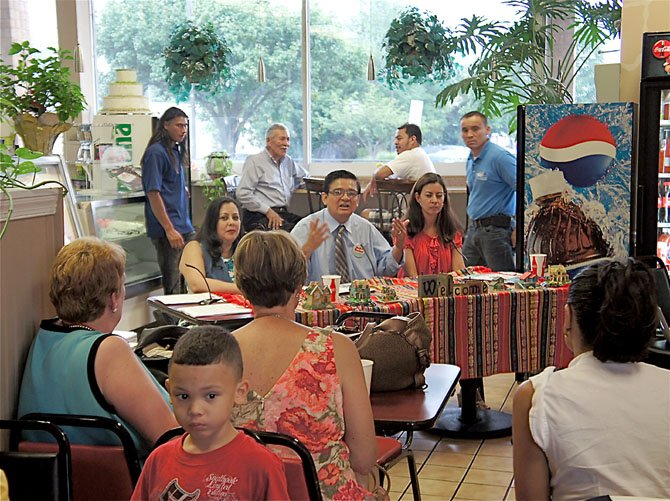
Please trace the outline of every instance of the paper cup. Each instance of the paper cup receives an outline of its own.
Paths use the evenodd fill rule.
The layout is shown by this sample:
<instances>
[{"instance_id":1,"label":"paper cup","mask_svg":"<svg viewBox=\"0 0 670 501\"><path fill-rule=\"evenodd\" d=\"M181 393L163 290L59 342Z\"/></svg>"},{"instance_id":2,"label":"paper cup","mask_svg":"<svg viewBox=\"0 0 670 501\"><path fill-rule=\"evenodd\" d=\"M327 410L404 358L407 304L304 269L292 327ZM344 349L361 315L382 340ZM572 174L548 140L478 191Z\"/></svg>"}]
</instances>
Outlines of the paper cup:
<instances>
[{"instance_id":1,"label":"paper cup","mask_svg":"<svg viewBox=\"0 0 670 501\"><path fill-rule=\"evenodd\" d=\"M531 271L538 277L545 278L546 268L546 254L530 254L529 259L530 259Z\"/></svg>"},{"instance_id":2,"label":"paper cup","mask_svg":"<svg viewBox=\"0 0 670 501\"><path fill-rule=\"evenodd\" d=\"M339 302L339 290L341 279L341 275L323 275L322 278L323 284L330 288L331 292L331 301L335 302Z\"/></svg>"},{"instance_id":3,"label":"paper cup","mask_svg":"<svg viewBox=\"0 0 670 501\"><path fill-rule=\"evenodd\" d=\"M368 396L370 393L372 373L372 370L374 362L371 360L365 359L361 359L362 366L364 372L365 380L368 392Z\"/></svg>"}]
</instances>

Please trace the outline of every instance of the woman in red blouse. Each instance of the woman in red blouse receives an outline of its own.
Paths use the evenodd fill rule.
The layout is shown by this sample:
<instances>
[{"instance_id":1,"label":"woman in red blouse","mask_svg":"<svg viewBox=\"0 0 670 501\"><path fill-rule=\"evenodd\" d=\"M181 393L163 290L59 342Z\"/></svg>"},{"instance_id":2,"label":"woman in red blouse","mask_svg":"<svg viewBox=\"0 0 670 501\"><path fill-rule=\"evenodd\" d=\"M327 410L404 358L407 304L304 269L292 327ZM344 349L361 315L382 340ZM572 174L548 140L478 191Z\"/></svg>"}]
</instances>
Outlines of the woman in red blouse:
<instances>
[{"instance_id":1,"label":"woman in red blouse","mask_svg":"<svg viewBox=\"0 0 670 501\"><path fill-rule=\"evenodd\" d=\"M451 209L445 183L440 175L433 173L427 173L417 180L411 192L408 214L408 236L405 248L405 260L404 275L410 277L427 274L444 273L465 268L464 260L459 250L462 245L462 226Z\"/></svg>"}]
</instances>

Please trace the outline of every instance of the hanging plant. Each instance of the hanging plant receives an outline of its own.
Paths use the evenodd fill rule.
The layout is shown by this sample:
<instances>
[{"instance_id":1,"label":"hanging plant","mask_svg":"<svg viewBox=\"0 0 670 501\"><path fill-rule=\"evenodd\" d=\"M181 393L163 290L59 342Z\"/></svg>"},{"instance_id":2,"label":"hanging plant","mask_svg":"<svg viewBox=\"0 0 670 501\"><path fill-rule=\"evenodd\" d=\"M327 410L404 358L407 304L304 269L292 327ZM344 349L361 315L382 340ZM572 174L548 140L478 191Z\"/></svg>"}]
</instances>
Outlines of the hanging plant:
<instances>
[{"instance_id":1,"label":"hanging plant","mask_svg":"<svg viewBox=\"0 0 670 501\"><path fill-rule=\"evenodd\" d=\"M166 75L166 80L171 91L180 102L187 99L192 89L210 94L214 94L223 87L228 87L231 74L229 59L231 52L225 39L217 34L211 22L199 27L189 20L180 24L173 30L168 47L164 51Z\"/></svg>"},{"instance_id":2,"label":"hanging plant","mask_svg":"<svg viewBox=\"0 0 670 501\"><path fill-rule=\"evenodd\" d=\"M443 50L447 37L451 35L449 29L445 28L436 16L426 11L421 13L416 7L410 7L401 12L398 18L393 20L385 36L382 47L385 52L385 67L383 71L383 76L390 88L399 87L406 83L423 83L431 81L443 81L448 77L453 66L453 60L449 53Z\"/></svg>"}]
</instances>

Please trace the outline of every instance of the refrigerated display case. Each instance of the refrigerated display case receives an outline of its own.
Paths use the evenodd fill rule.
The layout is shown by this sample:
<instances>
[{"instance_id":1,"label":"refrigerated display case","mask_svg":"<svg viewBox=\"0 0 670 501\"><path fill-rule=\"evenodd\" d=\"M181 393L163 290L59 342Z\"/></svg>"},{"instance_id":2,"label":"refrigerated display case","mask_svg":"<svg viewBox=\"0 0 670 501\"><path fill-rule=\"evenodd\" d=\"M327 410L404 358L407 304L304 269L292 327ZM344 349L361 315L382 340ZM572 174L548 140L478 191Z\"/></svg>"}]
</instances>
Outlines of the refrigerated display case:
<instances>
[{"instance_id":1,"label":"refrigerated display case","mask_svg":"<svg viewBox=\"0 0 670 501\"><path fill-rule=\"evenodd\" d=\"M161 275L157 262L155 249L146 233L144 212L145 198L144 193L134 193L110 195L88 194L80 192L77 196L80 218L86 234L96 236L104 240L119 244L126 252L126 297L132 297L155 289L161 286Z\"/></svg>"},{"instance_id":2,"label":"refrigerated display case","mask_svg":"<svg viewBox=\"0 0 670 501\"><path fill-rule=\"evenodd\" d=\"M62 156L58 155L48 155L33 160L34 165L39 167L40 171L34 175L32 174L24 174L18 179L27 185L31 185L46 181L56 181L62 184L67 190L64 194L63 200L64 208L64 221L65 225L64 230L66 243L86 234L83 229L77 215L77 204L75 192L66 164Z\"/></svg>"},{"instance_id":3,"label":"refrigerated display case","mask_svg":"<svg viewBox=\"0 0 670 501\"><path fill-rule=\"evenodd\" d=\"M639 188L637 247L638 255L647 256L658 255L667 265L670 245L670 31L660 33L644 33L642 43L642 71L640 87L640 93L639 180Z\"/></svg>"},{"instance_id":4,"label":"refrigerated display case","mask_svg":"<svg viewBox=\"0 0 670 501\"><path fill-rule=\"evenodd\" d=\"M644 33L643 38L643 47L640 94L639 157L639 188L637 251L638 255L657 255L669 266L670 232L670 31L659 33Z\"/></svg>"}]
</instances>

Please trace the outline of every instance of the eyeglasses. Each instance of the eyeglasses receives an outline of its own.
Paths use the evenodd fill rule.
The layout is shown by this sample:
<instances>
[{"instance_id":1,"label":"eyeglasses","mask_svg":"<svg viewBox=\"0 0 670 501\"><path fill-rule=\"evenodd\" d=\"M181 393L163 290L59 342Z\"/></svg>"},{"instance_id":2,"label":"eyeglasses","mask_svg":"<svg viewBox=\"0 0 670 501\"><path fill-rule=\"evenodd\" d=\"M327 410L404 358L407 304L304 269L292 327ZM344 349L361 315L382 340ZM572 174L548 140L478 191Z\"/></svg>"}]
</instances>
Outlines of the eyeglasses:
<instances>
[{"instance_id":1,"label":"eyeglasses","mask_svg":"<svg viewBox=\"0 0 670 501\"><path fill-rule=\"evenodd\" d=\"M355 190L334 189L334 190L329 191L329 195L330 194L336 197L341 197L345 194L350 198L354 198L359 196L359 192Z\"/></svg>"}]
</instances>

